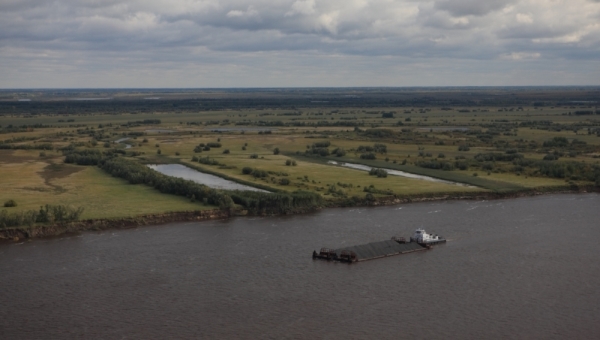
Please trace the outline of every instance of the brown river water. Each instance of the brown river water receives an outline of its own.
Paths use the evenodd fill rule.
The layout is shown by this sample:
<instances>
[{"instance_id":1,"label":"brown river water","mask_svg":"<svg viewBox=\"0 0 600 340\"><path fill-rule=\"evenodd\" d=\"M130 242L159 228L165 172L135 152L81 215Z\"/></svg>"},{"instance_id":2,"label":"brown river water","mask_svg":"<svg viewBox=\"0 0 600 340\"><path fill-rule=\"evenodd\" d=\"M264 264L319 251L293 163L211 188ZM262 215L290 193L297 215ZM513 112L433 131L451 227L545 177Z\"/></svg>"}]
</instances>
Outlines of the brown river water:
<instances>
[{"instance_id":1,"label":"brown river water","mask_svg":"<svg viewBox=\"0 0 600 340\"><path fill-rule=\"evenodd\" d=\"M31 241L21 244L0 244L0 339L161 339L172 338L213 339L406 339L592 339L600 337L600 194L548 196L494 201L453 201L370 208L327 209L313 214L278 217L242 217L221 221L172 224ZM450 241L427 251L352 264L333 263L311 259L311 252L323 246L340 247L387 239L394 235L409 237L417 226L444 236Z\"/></svg>"}]
</instances>

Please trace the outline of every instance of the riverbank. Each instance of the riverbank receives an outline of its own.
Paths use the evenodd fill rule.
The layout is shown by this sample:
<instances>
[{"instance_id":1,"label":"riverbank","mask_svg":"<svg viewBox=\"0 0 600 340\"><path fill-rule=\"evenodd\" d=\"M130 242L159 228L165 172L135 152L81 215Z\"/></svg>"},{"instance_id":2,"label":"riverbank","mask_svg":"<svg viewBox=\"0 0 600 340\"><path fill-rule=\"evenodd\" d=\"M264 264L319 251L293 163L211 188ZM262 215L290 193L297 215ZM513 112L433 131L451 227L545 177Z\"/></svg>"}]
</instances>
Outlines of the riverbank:
<instances>
[{"instance_id":1,"label":"riverbank","mask_svg":"<svg viewBox=\"0 0 600 340\"><path fill-rule=\"evenodd\" d=\"M66 223L42 225L38 225L30 227L24 227L6 228L0 230L0 241L5 240L19 241L26 239L51 237L88 231L95 231L136 228L142 226L166 224L166 223L177 222L209 220L222 219L237 215L243 215L244 211L231 211L215 209L213 210L189 211L158 214L151 214L132 217L112 219L95 219Z\"/></svg>"},{"instance_id":2,"label":"riverbank","mask_svg":"<svg viewBox=\"0 0 600 340\"><path fill-rule=\"evenodd\" d=\"M74 234L86 231L93 231L125 229L176 222L197 221L221 219L225 219L235 216L241 216L248 215L247 211L239 209L225 210L214 209L212 210L176 212L171 213L142 215L142 216L113 219L102 219L84 220L76 222L0 229L0 241L21 241L27 239L53 237L68 234ZM364 198L355 198L341 199L329 201L321 208L382 206L423 202L457 200L486 200L509 199L553 194L600 193L600 187L590 186L566 186L508 192L481 192L445 193L401 196L389 196L370 199ZM298 213L306 213L306 210Z\"/></svg>"}]
</instances>

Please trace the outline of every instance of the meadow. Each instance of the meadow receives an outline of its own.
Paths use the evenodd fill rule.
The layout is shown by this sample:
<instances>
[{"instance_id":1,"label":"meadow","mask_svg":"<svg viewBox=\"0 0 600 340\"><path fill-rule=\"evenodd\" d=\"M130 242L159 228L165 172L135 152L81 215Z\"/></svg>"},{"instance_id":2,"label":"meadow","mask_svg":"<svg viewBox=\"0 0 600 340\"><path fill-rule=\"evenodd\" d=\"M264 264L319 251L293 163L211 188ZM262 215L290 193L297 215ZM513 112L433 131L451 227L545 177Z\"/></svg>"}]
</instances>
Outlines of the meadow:
<instances>
[{"instance_id":1,"label":"meadow","mask_svg":"<svg viewBox=\"0 0 600 340\"><path fill-rule=\"evenodd\" d=\"M163 192L145 184L132 184L121 178L112 177L98 167L64 163L64 154L80 150L94 150L105 157L121 157L140 164L183 164L199 170L282 194L300 191L317 195L327 202L376 200L383 197L495 192L504 193L523 191L600 186L600 112L597 107L598 89L587 90L477 91L478 101L473 101L465 91L429 91L425 99L422 90L406 91L313 91L309 101L294 93L251 93L245 92L161 93L162 99L149 101L142 98L156 93L115 92L110 95L115 99L96 102L76 102L44 92L27 92L31 102L15 102L23 93L5 93L0 99L0 203L13 199L18 206L3 208L9 211L35 209L42 205L58 202L84 208L83 218L114 218L166 212L208 209L217 207L209 202ZM361 171L339 166L344 162L432 177L462 185Z\"/></svg>"}]
</instances>

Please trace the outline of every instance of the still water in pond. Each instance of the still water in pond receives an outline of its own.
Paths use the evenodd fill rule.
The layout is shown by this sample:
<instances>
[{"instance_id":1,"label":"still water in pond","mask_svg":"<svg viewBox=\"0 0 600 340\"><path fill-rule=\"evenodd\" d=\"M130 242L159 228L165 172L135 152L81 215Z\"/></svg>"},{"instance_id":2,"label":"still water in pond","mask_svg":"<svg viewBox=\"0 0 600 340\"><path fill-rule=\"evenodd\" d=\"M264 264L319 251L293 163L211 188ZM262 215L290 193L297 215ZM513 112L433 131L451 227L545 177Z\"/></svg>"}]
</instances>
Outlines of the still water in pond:
<instances>
[{"instance_id":1,"label":"still water in pond","mask_svg":"<svg viewBox=\"0 0 600 340\"><path fill-rule=\"evenodd\" d=\"M161 173L166 175L193 181L197 183L203 184L211 188L233 190L247 190L252 191L267 192L267 191L241 184L212 175L200 172L180 164L163 164L159 165L149 165L147 166Z\"/></svg>"},{"instance_id":2,"label":"still water in pond","mask_svg":"<svg viewBox=\"0 0 600 340\"><path fill-rule=\"evenodd\" d=\"M471 186L467 184L456 182L449 181L427 176L410 173L398 170L383 168L389 175L405 177L410 178L423 180L433 182L455 185L468 187L475 188L475 186ZM360 164L348 163L344 162L328 161L327 164L337 165L357 170L365 171L369 171L373 169L372 167Z\"/></svg>"},{"instance_id":3,"label":"still water in pond","mask_svg":"<svg viewBox=\"0 0 600 340\"><path fill-rule=\"evenodd\" d=\"M258 339L304 338L309 339L396 339L400 338L459 339L551 339L598 338L600 334L600 265L599 194L549 196L511 200L422 203L388 207L327 209L313 214L283 217L237 218L221 221L182 223L97 233L0 246L0 337L5 339L48 338L120 338L163 339L167 338ZM338 247L388 239L391 235L410 236L417 226L445 236L450 241L431 250L348 265L310 259L312 251L323 246Z\"/></svg>"}]
</instances>

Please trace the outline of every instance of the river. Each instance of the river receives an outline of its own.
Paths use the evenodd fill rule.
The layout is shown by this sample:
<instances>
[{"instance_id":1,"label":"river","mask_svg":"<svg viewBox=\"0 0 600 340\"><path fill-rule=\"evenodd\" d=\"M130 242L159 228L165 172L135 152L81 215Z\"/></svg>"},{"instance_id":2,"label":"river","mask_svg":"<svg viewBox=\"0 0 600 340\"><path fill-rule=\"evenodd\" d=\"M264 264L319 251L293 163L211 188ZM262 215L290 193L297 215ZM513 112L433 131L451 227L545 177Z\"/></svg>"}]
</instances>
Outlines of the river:
<instances>
[{"instance_id":1,"label":"river","mask_svg":"<svg viewBox=\"0 0 600 340\"><path fill-rule=\"evenodd\" d=\"M21 244L0 244L0 339L132 338L277 339L396 339L400 338L459 339L549 339L598 338L600 334L600 275L599 218L600 194L558 195L495 201L450 201L369 208L338 208L305 215L270 217L242 217L219 221L181 223L105 232L90 232L75 236L32 241ZM410 236L417 226L446 237L449 242L427 251L352 264L333 263L311 259L311 252L323 246L338 247L388 239L392 235Z\"/></svg>"}]
</instances>

